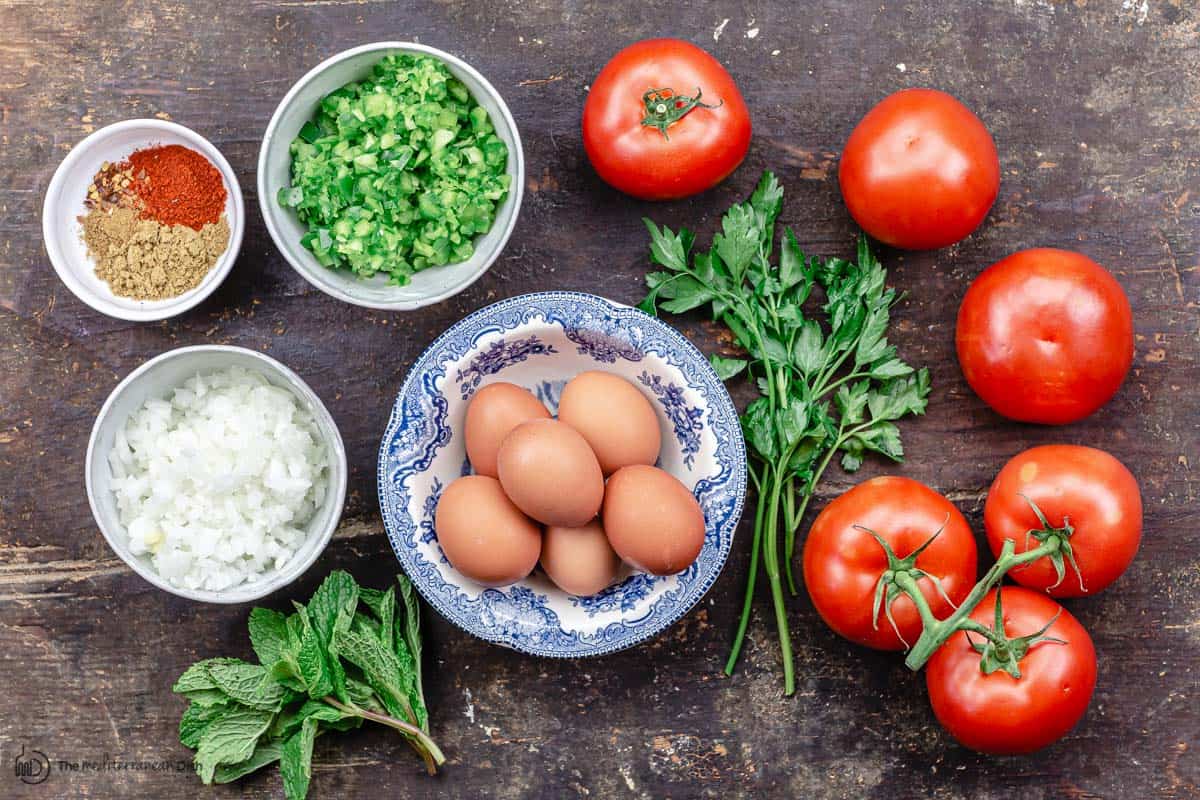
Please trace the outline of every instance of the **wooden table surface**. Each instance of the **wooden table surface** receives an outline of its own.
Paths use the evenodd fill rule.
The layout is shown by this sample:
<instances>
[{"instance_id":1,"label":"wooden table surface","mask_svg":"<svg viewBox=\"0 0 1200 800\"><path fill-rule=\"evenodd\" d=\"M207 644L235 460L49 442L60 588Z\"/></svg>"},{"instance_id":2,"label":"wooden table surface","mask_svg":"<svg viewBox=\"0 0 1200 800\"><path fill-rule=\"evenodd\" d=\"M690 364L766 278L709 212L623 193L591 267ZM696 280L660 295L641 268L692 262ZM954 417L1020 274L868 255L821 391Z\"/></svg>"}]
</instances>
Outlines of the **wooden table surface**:
<instances>
[{"instance_id":1,"label":"wooden table surface","mask_svg":"<svg viewBox=\"0 0 1200 800\"><path fill-rule=\"evenodd\" d=\"M958 246L922 255L883 251L892 283L906 291L893 336L905 358L931 368L935 384L927 416L901 423L908 459L900 468L872 461L853 479L833 469L814 507L866 476L895 471L929 483L954 500L978 529L986 487L1008 456L1040 442L1081 442L1111 450L1139 476L1146 507L1144 546L1128 574L1100 597L1068 604L1093 635L1100 657L1099 683L1087 717L1065 741L1027 759L990 759L962 750L937 727L922 682L892 656L859 650L829 633L803 594L791 603L800 688L795 698L781 697L777 646L760 601L742 667L731 680L718 675L733 629L748 558L747 524L721 579L696 611L652 642L615 656L572 662L537 660L485 644L433 617L427 629L433 729L450 760L443 776L430 780L394 734L370 729L318 741L312 797L684 797L1189 798L1200 794L1200 532L1196 510L1200 463L1200 10L1188 0L1014 0L949 4L842 0L808 3L656 2L287 2L6 2L0 9L0 457L0 797L281 797L277 769L224 788L204 789L192 772L63 768L57 762L188 759L175 734L183 703L168 690L180 670L199 657L250 654L244 623L249 608L197 605L150 587L114 557L92 521L83 486L83 453L95 414L117 381L149 357L180 345L224 342L263 350L298 371L325 401L344 434L352 473L345 517L327 552L299 583L267 600L275 608L308 594L331 568L348 568L361 582L383 586L398 568L382 530L373 475L378 441L403 375L425 344L463 315L494 300L537 289L578 289L636 303L647 263L642 216L697 229L706 242L724 209L750 191L764 167L777 170L787 191L783 217L809 252L850 255L856 230L838 196L835 156L854 124L881 96L907 86L935 86L956 94L985 121L997 141L1004 176L998 201L981 230ZM267 237L257 206L254 170L262 132L281 95L313 64L349 46L387 38L416 40L452 51L479 68L505 96L523 133L528 179L519 225L500 261L468 292L419 313L382 313L349 306L317 292L287 266ZM193 311L164 323L134 324L103 317L74 298L53 274L41 242L40 207L49 176L74 143L102 125L133 117L174 119L210 137L234 165L247 197L248 225L239 261L217 294ZM1007 253L1037 244L1079 249L1114 271L1134 305L1135 366L1116 399L1086 421L1055 429L1012 424L993 415L967 388L952 353L954 312L971 278ZM619 195L598 181L582 152L578 117L590 80L620 46L651 35L678 35L711 50L736 77L752 111L755 134L748 160L719 188L685 202L651 206ZM41 750L57 765L44 785L23 786L11 771L22 750ZM671 320L705 351L716 347L718 329L694 316Z\"/></svg>"}]
</instances>

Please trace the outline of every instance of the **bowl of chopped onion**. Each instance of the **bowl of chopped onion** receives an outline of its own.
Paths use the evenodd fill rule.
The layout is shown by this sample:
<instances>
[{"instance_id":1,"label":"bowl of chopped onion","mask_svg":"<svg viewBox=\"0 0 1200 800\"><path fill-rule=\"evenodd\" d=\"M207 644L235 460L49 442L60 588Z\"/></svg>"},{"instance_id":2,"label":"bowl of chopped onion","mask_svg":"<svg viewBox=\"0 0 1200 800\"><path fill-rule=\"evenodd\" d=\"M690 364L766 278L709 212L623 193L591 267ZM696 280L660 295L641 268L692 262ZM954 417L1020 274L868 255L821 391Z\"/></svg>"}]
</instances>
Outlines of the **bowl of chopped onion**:
<instances>
[{"instance_id":1,"label":"bowl of chopped onion","mask_svg":"<svg viewBox=\"0 0 1200 800\"><path fill-rule=\"evenodd\" d=\"M370 308L410 310L444 300L473 284L496 260L515 226L523 194L524 162L518 129L501 95L476 69L449 53L411 42L378 42L350 49L323 61L298 80L280 102L266 130L259 157L257 174L259 202L270 236L291 266L316 288L343 301Z\"/></svg>"},{"instance_id":2,"label":"bowl of chopped onion","mask_svg":"<svg viewBox=\"0 0 1200 800\"><path fill-rule=\"evenodd\" d=\"M174 349L145 362L119 383L100 410L91 434L85 462L85 480L92 514L111 548L140 576L161 589L192 600L217 603L241 603L261 598L287 585L310 567L327 545L340 519L347 486L346 454L336 423L315 393L290 369L264 354L239 347L208 345Z\"/></svg>"}]
</instances>

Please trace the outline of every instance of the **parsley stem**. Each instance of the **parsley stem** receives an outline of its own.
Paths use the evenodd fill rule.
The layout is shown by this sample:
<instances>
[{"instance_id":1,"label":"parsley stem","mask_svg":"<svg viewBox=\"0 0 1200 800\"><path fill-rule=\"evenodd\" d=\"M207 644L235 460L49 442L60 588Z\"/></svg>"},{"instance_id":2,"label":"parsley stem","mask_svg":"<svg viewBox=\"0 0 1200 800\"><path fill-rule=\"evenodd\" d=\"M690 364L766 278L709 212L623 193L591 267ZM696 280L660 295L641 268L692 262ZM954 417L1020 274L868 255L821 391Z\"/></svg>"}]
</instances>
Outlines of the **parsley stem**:
<instances>
[{"instance_id":1,"label":"parsley stem","mask_svg":"<svg viewBox=\"0 0 1200 800\"><path fill-rule=\"evenodd\" d=\"M778 540L780 496L784 480L782 474L777 471L772 480L770 498L763 533L763 554L764 568L769 580L780 644L784 675L784 693L788 696L794 694L795 688L794 667L790 633L779 565L780 549Z\"/></svg>"},{"instance_id":2,"label":"parsley stem","mask_svg":"<svg viewBox=\"0 0 1200 800\"><path fill-rule=\"evenodd\" d=\"M869 373L857 372L852 372L829 385L821 387L817 395L818 398L823 396L845 384L853 380L869 377Z\"/></svg>"},{"instance_id":3,"label":"parsley stem","mask_svg":"<svg viewBox=\"0 0 1200 800\"><path fill-rule=\"evenodd\" d=\"M766 485L770 477L770 464L763 464L763 476L760 479L754 470L750 470L758 492L758 498L751 550L749 572L747 578L742 611L729 656L725 666L725 675L732 675L740 654L747 630L751 613L758 570L764 516L767 498Z\"/></svg>"},{"instance_id":4,"label":"parsley stem","mask_svg":"<svg viewBox=\"0 0 1200 800\"><path fill-rule=\"evenodd\" d=\"M812 395L818 398L824 394L828 383L841 367L844 362L853 352L853 348L847 348L833 363L820 373L819 379L813 383L817 388Z\"/></svg>"}]
</instances>

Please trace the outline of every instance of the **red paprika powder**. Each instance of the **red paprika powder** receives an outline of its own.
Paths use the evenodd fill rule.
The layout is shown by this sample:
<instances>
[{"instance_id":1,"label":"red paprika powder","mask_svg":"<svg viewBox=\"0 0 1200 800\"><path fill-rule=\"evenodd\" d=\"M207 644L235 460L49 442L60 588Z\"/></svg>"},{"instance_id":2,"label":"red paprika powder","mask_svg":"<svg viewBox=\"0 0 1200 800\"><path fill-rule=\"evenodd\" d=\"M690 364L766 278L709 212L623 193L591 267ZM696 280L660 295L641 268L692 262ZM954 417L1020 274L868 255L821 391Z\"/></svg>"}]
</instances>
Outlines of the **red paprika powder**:
<instances>
[{"instance_id":1,"label":"red paprika powder","mask_svg":"<svg viewBox=\"0 0 1200 800\"><path fill-rule=\"evenodd\" d=\"M221 174L206 157L195 151L180 145L163 145L139 150L130 155L129 162L136 177L133 188L145 207L141 215L165 225L184 225L199 231L204 225L217 222L224 210L227 194Z\"/></svg>"}]
</instances>

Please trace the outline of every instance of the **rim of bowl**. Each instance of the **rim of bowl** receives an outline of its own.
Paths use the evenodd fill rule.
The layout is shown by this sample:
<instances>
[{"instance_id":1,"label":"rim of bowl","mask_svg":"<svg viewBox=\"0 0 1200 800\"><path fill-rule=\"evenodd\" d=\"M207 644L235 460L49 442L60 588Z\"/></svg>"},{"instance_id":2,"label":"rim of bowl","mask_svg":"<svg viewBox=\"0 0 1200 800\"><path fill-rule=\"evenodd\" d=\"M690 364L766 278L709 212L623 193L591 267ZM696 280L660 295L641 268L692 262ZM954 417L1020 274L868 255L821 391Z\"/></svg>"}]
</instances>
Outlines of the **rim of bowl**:
<instances>
[{"instance_id":1,"label":"rim of bowl","mask_svg":"<svg viewBox=\"0 0 1200 800\"><path fill-rule=\"evenodd\" d=\"M715 386L720 390L714 402L735 420L739 418L736 406L727 388L698 347L679 330L638 308L591 293L567 290L556 290L522 294L491 303L472 312L451 325L429 344L413 362L398 390L381 439L376 464L377 498L386 535L400 566L426 603L457 628L481 640L532 656L556 659L570 659L600 657L638 646L665 632L700 604L724 571L744 512L748 488L747 457L745 439L739 435L735 444L739 456L734 459L738 473L731 478L737 485L735 505L730 517L727 544L711 577L705 580L689 604L680 603L675 613L653 625L649 625L627 640L586 653L568 653L500 640L486 631L476 630L448 610L440 598L427 591L424 584L413 578L392 530L383 499L383 479L386 471L388 434L392 429L395 404L401 401L412 381L420 379L415 369L448 338L497 306L546 300L583 299L618 310L634 312L657 326L710 372Z\"/></svg>"},{"instance_id":2,"label":"rim of bowl","mask_svg":"<svg viewBox=\"0 0 1200 800\"><path fill-rule=\"evenodd\" d=\"M518 219L523 201L525 168L522 142L518 127L504 98L481 73L461 58L440 49L415 42L395 41L380 41L357 46L340 52L318 63L294 83L276 107L265 131L258 159L256 183L260 210L270 237L289 265L311 285L329 296L357 306L383 310L408 311L443 301L467 289L489 270L506 246ZM284 112L303 88L327 69L344 60L367 52L400 51L425 53L456 67L478 81L484 92L495 101L505 124L512 134L515 154L515 175L510 191L514 199L513 211L493 250L474 273L455 285L417 300L375 301L357 297L322 279L319 273L292 257L283 235L276 227L268 204L274 202L274 196L268 196L266 178L268 153L275 140L275 133Z\"/></svg>"},{"instance_id":3,"label":"rim of bowl","mask_svg":"<svg viewBox=\"0 0 1200 800\"><path fill-rule=\"evenodd\" d=\"M91 432L85 458L85 483L89 504L95 521L111 550L140 577L162 590L190 600L219 604L236 604L257 600L285 587L304 574L323 553L340 522L348 484L348 467L344 444L339 428L321 400L300 376L277 360L258 351L230 345L193 345L172 349L151 358L133 370L113 389L98 413ZM342 465L330 524L319 534L317 546L306 560L290 563L271 580L240 584L227 591L197 590L174 586L153 570L126 556L124 544L118 546L117 533L106 526L99 511L93 479L93 458L102 422L108 417L117 398L157 364L196 352L233 352L257 359L269 370L285 378L290 388L302 399L310 403L315 412L334 434L326 443L332 452L330 456Z\"/></svg>"},{"instance_id":4,"label":"rim of bowl","mask_svg":"<svg viewBox=\"0 0 1200 800\"><path fill-rule=\"evenodd\" d=\"M232 269L241 247L245 225L244 197L235 172L225 157L213 143L197 132L179 123L159 119L137 118L112 123L93 132L74 145L55 171L47 187L42 206L42 227L44 246L56 274L74 296L95 310L114 318L135 322L158 321L182 314L204 301L222 284ZM67 265L68 257L58 246L54 232L59 228L51 204L52 198L61 194L62 185L93 145L114 134L136 128L169 131L189 141L220 171L233 200L234 212L230 225L230 240L224 253L201 285L202 290L181 302L178 297L154 301L142 301L145 306L135 309L122 308L103 296L93 292L78 280Z\"/></svg>"}]
</instances>

